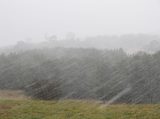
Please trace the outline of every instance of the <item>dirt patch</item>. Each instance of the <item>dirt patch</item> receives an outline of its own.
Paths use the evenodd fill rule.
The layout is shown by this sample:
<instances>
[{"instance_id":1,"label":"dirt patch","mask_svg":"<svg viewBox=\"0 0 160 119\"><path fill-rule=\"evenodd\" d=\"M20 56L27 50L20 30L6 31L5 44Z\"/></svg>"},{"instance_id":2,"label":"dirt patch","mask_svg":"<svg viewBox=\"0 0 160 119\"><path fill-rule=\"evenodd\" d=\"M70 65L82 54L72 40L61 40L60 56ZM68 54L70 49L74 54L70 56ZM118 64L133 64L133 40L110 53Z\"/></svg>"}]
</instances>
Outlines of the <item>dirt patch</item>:
<instances>
[{"instance_id":1,"label":"dirt patch","mask_svg":"<svg viewBox=\"0 0 160 119\"><path fill-rule=\"evenodd\" d=\"M0 90L0 99L27 99L30 97L27 97L23 91L19 90Z\"/></svg>"},{"instance_id":2,"label":"dirt patch","mask_svg":"<svg viewBox=\"0 0 160 119\"><path fill-rule=\"evenodd\" d=\"M13 108L10 106L4 105L0 105L0 110L7 110Z\"/></svg>"}]
</instances>

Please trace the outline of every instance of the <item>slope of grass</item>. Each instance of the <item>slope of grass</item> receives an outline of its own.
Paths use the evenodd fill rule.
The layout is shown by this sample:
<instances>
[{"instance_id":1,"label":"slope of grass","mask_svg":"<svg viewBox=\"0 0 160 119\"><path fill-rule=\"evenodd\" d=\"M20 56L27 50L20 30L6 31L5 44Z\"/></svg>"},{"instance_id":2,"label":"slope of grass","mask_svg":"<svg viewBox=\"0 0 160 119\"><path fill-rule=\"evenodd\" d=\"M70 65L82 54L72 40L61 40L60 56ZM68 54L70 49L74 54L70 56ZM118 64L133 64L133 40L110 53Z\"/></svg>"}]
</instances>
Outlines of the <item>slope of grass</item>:
<instances>
[{"instance_id":1,"label":"slope of grass","mask_svg":"<svg viewBox=\"0 0 160 119\"><path fill-rule=\"evenodd\" d=\"M105 106L96 102L92 101L78 101L74 100L54 101L47 101L27 100L0 100L0 119L160 119L160 105L117 105Z\"/></svg>"}]
</instances>

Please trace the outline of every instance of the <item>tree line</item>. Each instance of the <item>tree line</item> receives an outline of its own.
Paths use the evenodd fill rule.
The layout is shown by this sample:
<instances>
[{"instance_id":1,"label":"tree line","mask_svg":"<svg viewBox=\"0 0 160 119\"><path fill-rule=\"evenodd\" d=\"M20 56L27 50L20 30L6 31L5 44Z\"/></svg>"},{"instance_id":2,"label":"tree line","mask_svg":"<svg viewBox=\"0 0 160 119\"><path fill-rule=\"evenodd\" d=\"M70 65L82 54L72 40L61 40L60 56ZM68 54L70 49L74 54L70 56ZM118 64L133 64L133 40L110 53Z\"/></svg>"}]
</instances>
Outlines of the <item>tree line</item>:
<instances>
[{"instance_id":1,"label":"tree line","mask_svg":"<svg viewBox=\"0 0 160 119\"><path fill-rule=\"evenodd\" d=\"M135 54L130 55L125 53L122 49L112 50L99 50L92 48L88 49L80 48L48 48L43 49L39 49L29 50L24 52L18 53L15 52L7 54L0 54L0 89L24 90L26 93L34 98L51 100L49 99L91 99L102 100L107 102L124 103L160 103L160 52L152 54L148 54L144 52L140 52Z\"/></svg>"}]
</instances>

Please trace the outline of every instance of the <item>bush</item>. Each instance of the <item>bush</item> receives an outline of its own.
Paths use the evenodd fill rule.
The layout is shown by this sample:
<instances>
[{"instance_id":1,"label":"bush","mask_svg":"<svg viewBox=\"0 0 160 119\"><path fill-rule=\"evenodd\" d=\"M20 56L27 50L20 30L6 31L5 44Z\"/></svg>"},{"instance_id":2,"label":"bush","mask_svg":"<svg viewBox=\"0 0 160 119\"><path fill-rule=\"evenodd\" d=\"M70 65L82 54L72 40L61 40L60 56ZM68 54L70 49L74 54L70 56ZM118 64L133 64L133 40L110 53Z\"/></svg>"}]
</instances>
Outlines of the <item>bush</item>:
<instances>
[{"instance_id":1,"label":"bush","mask_svg":"<svg viewBox=\"0 0 160 119\"><path fill-rule=\"evenodd\" d=\"M61 97L61 93L60 84L59 85L58 81L41 80L40 80L36 81L34 81L29 85L25 88L25 92L30 96L33 98L37 99L48 100L56 99L56 100L60 98Z\"/></svg>"}]
</instances>

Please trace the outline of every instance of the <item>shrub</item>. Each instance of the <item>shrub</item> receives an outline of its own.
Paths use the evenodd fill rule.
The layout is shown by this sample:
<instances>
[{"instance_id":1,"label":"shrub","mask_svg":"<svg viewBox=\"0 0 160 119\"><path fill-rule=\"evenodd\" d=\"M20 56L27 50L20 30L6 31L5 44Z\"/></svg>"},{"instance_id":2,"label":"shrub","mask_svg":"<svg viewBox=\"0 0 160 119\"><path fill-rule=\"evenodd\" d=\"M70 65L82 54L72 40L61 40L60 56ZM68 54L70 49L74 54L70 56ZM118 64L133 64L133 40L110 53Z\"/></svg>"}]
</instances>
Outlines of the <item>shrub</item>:
<instances>
[{"instance_id":1,"label":"shrub","mask_svg":"<svg viewBox=\"0 0 160 119\"><path fill-rule=\"evenodd\" d=\"M29 85L25 88L25 92L30 96L33 98L37 99L48 100L56 99L56 100L60 98L61 97L61 93L60 84L59 85L58 81L42 80L37 80L39 81L34 81Z\"/></svg>"}]
</instances>

